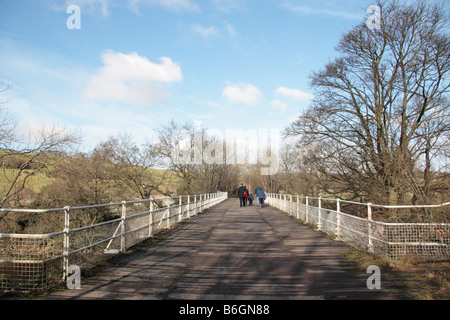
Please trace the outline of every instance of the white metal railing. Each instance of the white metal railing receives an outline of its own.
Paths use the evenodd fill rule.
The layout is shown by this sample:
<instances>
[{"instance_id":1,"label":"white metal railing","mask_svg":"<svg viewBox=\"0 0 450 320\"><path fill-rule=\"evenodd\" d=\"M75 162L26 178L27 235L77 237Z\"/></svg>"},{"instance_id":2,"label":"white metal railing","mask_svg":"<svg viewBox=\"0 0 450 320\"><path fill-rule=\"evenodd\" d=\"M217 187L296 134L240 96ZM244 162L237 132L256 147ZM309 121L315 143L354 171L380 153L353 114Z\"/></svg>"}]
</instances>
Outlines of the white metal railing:
<instances>
[{"instance_id":1,"label":"white metal railing","mask_svg":"<svg viewBox=\"0 0 450 320\"><path fill-rule=\"evenodd\" d=\"M222 192L208 194L164 197L133 201L87 206L32 210L22 209L0 209L0 212L46 214L63 214L64 222L63 230L47 234L0 234L0 291L28 291L45 290L64 281L68 275L69 265L86 266L95 265L109 254L124 252L132 246L155 235L161 231L168 228L210 208L227 199L229 194ZM108 210L118 216L114 219L90 225L84 225L81 221L93 210L97 212Z\"/></svg>"},{"instance_id":2,"label":"white metal railing","mask_svg":"<svg viewBox=\"0 0 450 320\"><path fill-rule=\"evenodd\" d=\"M367 250L380 256L392 259L398 259L412 254L425 259L440 260L450 259L450 223L389 223L374 221L372 215L373 207L395 209L433 208L448 207L450 203L435 205L405 206L390 206L348 201L337 199L281 194L268 194L267 203L272 206L304 222L315 226L317 231L321 231L333 236L338 240L345 242L357 248ZM341 212L341 202L366 206L367 218L363 218ZM334 209L322 208L322 201L330 201L335 202ZM316 200L317 206L311 205L311 200Z\"/></svg>"}]
</instances>

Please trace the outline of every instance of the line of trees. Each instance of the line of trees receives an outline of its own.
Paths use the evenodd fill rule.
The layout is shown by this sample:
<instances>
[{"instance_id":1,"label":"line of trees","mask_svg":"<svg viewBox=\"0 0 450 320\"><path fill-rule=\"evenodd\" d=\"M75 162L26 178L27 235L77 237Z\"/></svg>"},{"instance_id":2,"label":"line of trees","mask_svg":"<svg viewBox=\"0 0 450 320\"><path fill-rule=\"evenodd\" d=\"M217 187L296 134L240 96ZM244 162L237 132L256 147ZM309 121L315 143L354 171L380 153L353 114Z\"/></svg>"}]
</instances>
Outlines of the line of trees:
<instances>
[{"instance_id":1,"label":"line of trees","mask_svg":"<svg viewBox=\"0 0 450 320\"><path fill-rule=\"evenodd\" d=\"M146 199L163 195L192 194L200 194L221 191L233 191L238 184L240 173L238 166L202 162L198 164L177 162L176 156L179 144L186 139L186 131L194 139L193 124L181 125L173 122L156 129L158 137L155 141L138 145L132 136L125 134L110 137L90 151L84 152L79 151L82 141L81 134L56 126L42 129L26 136L19 135L18 122L10 115L5 107L6 101L0 101L0 208L51 208L69 206L82 206L127 200ZM0 217L0 232L23 232L27 230L42 232L52 227L48 221L39 227L37 219L24 215L1 212ZM98 209L88 213L82 218L92 224L113 218L115 213ZM205 135L201 148L205 148L214 141ZM5 97L8 88L0 83L0 97ZM183 128L184 137L178 134Z\"/></svg>"}]
</instances>

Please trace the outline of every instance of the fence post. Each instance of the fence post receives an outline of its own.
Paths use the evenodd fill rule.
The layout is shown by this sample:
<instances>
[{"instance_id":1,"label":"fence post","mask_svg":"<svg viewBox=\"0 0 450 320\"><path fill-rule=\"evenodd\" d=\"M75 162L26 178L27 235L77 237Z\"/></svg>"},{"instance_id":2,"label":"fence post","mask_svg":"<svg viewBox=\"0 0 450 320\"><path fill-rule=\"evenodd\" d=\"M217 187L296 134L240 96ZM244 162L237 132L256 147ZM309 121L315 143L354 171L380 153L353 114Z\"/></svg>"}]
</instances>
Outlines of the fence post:
<instances>
[{"instance_id":1,"label":"fence post","mask_svg":"<svg viewBox=\"0 0 450 320\"><path fill-rule=\"evenodd\" d=\"M309 196L306 196L306 206L305 219L305 223L308 224L309 220Z\"/></svg>"},{"instance_id":2,"label":"fence post","mask_svg":"<svg viewBox=\"0 0 450 320\"><path fill-rule=\"evenodd\" d=\"M190 219L190 209L191 211L190 206L190 195L188 195L187 198L187 219Z\"/></svg>"},{"instance_id":3,"label":"fence post","mask_svg":"<svg viewBox=\"0 0 450 320\"><path fill-rule=\"evenodd\" d=\"M368 214L368 250L370 253L374 253L373 241L372 228L372 221L373 223L372 214L372 204L370 203L367 204Z\"/></svg>"},{"instance_id":4,"label":"fence post","mask_svg":"<svg viewBox=\"0 0 450 320\"><path fill-rule=\"evenodd\" d=\"M318 229L316 230L321 231L322 227L322 201L321 196L319 196L318 203L319 210L317 211L319 211L318 218Z\"/></svg>"},{"instance_id":5,"label":"fence post","mask_svg":"<svg viewBox=\"0 0 450 320\"><path fill-rule=\"evenodd\" d=\"M152 235L153 229L153 198L148 199L150 200L149 215L149 237L153 236Z\"/></svg>"},{"instance_id":6,"label":"fence post","mask_svg":"<svg viewBox=\"0 0 450 320\"><path fill-rule=\"evenodd\" d=\"M64 240L63 251L63 281L67 279L68 274L69 260L68 262L69 256L69 240L70 220L70 209L72 209L68 206L64 208L65 219L64 228Z\"/></svg>"},{"instance_id":7,"label":"fence post","mask_svg":"<svg viewBox=\"0 0 450 320\"><path fill-rule=\"evenodd\" d=\"M197 213L197 195L194 195L194 207L193 205L194 209L193 207L194 211L194 215L198 214Z\"/></svg>"},{"instance_id":8,"label":"fence post","mask_svg":"<svg viewBox=\"0 0 450 320\"><path fill-rule=\"evenodd\" d=\"M126 214L127 208L126 206L127 202L123 200L122 205L121 226L121 241L120 250L123 254L125 252L126 244L125 234L126 230Z\"/></svg>"},{"instance_id":9,"label":"fence post","mask_svg":"<svg viewBox=\"0 0 450 320\"><path fill-rule=\"evenodd\" d=\"M300 218L299 213L299 195L295 196L297 197L296 214L297 219L298 219Z\"/></svg>"},{"instance_id":10,"label":"fence post","mask_svg":"<svg viewBox=\"0 0 450 320\"><path fill-rule=\"evenodd\" d=\"M293 215L292 210L292 195L289 195L289 216L292 216Z\"/></svg>"},{"instance_id":11,"label":"fence post","mask_svg":"<svg viewBox=\"0 0 450 320\"><path fill-rule=\"evenodd\" d=\"M167 212L167 217L166 227L168 230L171 226L170 222L171 214L171 203L172 197L169 197L168 199Z\"/></svg>"},{"instance_id":12,"label":"fence post","mask_svg":"<svg viewBox=\"0 0 450 320\"><path fill-rule=\"evenodd\" d=\"M205 200L205 196L204 194L200 194L200 213L202 213L204 209Z\"/></svg>"},{"instance_id":13,"label":"fence post","mask_svg":"<svg viewBox=\"0 0 450 320\"><path fill-rule=\"evenodd\" d=\"M182 198L180 195L179 200L179 217L178 222L181 222L182 220Z\"/></svg>"},{"instance_id":14,"label":"fence post","mask_svg":"<svg viewBox=\"0 0 450 320\"><path fill-rule=\"evenodd\" d=\"M340 240L341 224L340 204L340 199L335 200L338 202L336 203L337 209L337 216L336 231L336 240Z\"/></svg>"}]
</instances>

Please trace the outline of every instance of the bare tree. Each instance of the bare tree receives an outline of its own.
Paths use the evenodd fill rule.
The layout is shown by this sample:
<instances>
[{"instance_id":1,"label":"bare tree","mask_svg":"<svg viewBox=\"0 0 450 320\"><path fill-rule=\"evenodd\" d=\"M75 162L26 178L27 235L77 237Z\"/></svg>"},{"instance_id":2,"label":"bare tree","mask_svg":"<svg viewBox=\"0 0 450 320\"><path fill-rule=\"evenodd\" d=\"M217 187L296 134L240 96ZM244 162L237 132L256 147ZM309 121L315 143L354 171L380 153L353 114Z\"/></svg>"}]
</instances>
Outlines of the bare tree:
<instances>
[{"instance_id":1,"label":"bare tree","mask_svg":"<svg viewBox=\"0 0 450 320\"><path fill-rule=\"evenodd\" d=\"M164 157L167 168L177 174L181 182L178 188L178 193L189 194L221 191L226 190L231 191L237 183L239 174L239 170L237 166L225 163L225 142L208 137L205 129L196 128L194 124L188 123L181 125L172 121L168 124L161 127L158 131L159 143L158 141L159 153ZM214 154L217 149L219 154Z\"/></svg>"},{"instance_id":2,"label":"bare tree","mask_svg":"<svg viewBox=\"0 0 450 320\"><path fill-rule=\"evenodd\" d=\"M419 161L424 154L427 162L433 160L429 156L448 132L450 123L448 118L449 106L447 99L450 76L450 38L448 34L449 18L442 5L417 0L414 4L394 0L377 2L382 14L381 30L369 30L364 21L343 36L337 47L340 56L325 66L324 70L311 74L311 86L317 90L316 98L311 107L285 130L288 136L300 136L306 144L320 143L329 147L324 158L332 157L334 167L328 173L345 177L344 183L354 183L352 177L359 177L358 186L368 200L374 199L378 202L394 204L406 201L405 195L418 193L407 180L413 179L416 185L422 184L415 175ZM430 170L430 163L425 165L426 170ZM439 122L434 127L429 124Z\"/></svg>"},{"instance_id":3,"label":"bare tree","mask_svg":"<svg viewBox=\"0 0 450 320\"><path fill-rule=\"evenodd\" d=\"M158 152L159 150L155 145L148 142L139 147L130 135L122 134L123 135L113 136L96 148L96 152L104 153L110 164L112 173L112 177L121 191L122 196L127 193L130 197L139 197L142 199L148 199L153 192L164 193L162 186L168 177L168 172L164 170L158 170L152 171L153 168L158 167L161 163L161 156Z\"/></svg>"},{"instance_id":4,"label":"bare tree","mask_svg":"<svg viewBox=\"0 0 450 320\"><path fill-rule=\"evenodd\" d=\"M9 88L4 82L0 82L0 158L1 172L0 207L23 207L22 196L33 176L58 162L80 142L80 136L65 129L57 126L49 127L44 127L25 136L18 134L17 129L17 122L15 118L8 113L4 106L7 101L6 95ZM7 214L3 214L0 219L5 215Z\"/></svg>"},{"instance_id":5,"label":"bare tree","mask_svg":"<svg viewBox=\"0 0 450 320\"><path fill-rule=\"evenodd\" d=\"M43 128L27 137L21 137L13 130L10 131L11 135L8 141L9 143L1 146L2 152L0 156L2 167L2 185L0 203L0 207L23 207L21 194L27 186L30 179L38 173L53 166L65 157L79 141L79 136L60 127L54 126L50 128ZM15 162L15 166L10 164Z\"/></svg>"}]
</instances>

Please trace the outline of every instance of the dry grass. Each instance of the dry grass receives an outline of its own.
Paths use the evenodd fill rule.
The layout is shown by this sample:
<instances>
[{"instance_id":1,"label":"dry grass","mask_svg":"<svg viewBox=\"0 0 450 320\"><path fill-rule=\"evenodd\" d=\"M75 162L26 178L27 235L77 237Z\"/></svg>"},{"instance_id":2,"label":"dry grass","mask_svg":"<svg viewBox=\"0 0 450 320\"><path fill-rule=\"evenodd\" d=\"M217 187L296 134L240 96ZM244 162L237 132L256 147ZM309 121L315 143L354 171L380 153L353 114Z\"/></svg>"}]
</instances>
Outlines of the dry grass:
<instances>
[{"instance_id":1,"label":"dry grass","mask_svg":"<svg viewBox=\"0 0 450 320\"><path fill-rule=\"evenodd\" d=\"M381 258L369 253L354 249L350 249L345 255L346 258L356 263L357 267L362 270L366 270L371 265L378 265L382 271L389 273L389 280L401 282L409 293L417 300L450 300L450 261L440 261L438 262L422 261L413 256L408 256L398 260L390 260L385 258Z\"/></svg>"}]
</instances>

